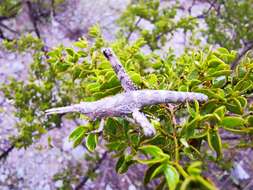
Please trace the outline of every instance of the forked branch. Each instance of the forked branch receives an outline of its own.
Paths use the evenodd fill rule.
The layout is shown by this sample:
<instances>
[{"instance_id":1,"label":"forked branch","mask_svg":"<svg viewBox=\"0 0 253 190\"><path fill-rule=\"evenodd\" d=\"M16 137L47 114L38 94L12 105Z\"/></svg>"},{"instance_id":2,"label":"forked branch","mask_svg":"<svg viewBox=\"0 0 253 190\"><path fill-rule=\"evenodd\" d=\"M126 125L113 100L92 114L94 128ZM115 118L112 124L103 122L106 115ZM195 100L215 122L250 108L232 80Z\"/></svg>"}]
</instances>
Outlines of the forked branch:
<instances>
[{"instance_id":1,"label":"forked branch","mask_svg":"<svg viewBox=\"0 0 253 190\"><path fill-rule=\"evenodd\" d=\"M50 110L46 110L46 114L60 114L72 112L78 112L86 115L92 120L108 117L123 117L131 114L136 123L140 125L143 129L143 131L146 136L150 136L155 134L155 129L152 125L148 120L144 114L139 111L141 109L145 106L156 105L154 104L179 103L189 101L191 102L195 100L202 102L207 101L208 97L204 94L191 92L182 92L163 90L137 90L130 78L127 74L122 65L114 54L111 49L105 49L103 52L105 56L110 62L117 76L120 81L123 88L125 92L113 96L107 97L97 101L91 102L83 102L69 106L49 109Z\"/></svg>"}]
</instances>

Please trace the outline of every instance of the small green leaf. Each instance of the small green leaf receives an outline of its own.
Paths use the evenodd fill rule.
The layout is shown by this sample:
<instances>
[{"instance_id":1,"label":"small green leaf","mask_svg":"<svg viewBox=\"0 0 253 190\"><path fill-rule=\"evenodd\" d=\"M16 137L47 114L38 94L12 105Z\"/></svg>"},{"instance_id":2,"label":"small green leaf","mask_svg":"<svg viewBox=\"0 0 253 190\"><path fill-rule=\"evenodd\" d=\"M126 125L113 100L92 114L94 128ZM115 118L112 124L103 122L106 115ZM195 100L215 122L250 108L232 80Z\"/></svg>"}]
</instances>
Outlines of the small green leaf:
<instances>
[{"instance_id":1,"label":"small green leaf","mask_svg":"<svg viewBox=\"0 0 253 190\"><path fill-rule=\"evenodd\" d=\"M220 158L222 155L222 147L220 135L219 136L218 130L210 129L209 130L207 135L208 139L208 143L211 149L215 151L217 154L217 158Z\"/></svg>"},{"instance_id":2,"label":"small green leaf","mask_svg":"<svg viewBox=\"0 0 253 190\"><path fill-rule=\"evenodd\" d=\"M240 80L242 81L238 82L234 88L234 90L238 91L242 93L245 92L251 88L253 84L250 80Z\"/></svg>"},{"instance_id":3,"label":"small green leaf","mask_svg":"<svg viewBox=\"0 0 253 190\"><path fill-rule=\"evenodd\" d=\"M151 176L151 180L155 178L156 176L157 178L157 174L158 175L164 171L166 165L165 164L161 164L163 165L158 166L154 171Z\"/></svg>"},{"instance_id":4,"label":"small green leaf","mask_svg":"<svg viewBox=\"0 0 253 190\"><path fill-rule=\"evenodd\" d=\"M146 185L151 181L151 177L153 173L156 169L158 166L159 168L160 163L158 163L151 165L146 171L144 177L144 184Z\"/></svg>"},{"instance_id":5,"label":"small green leaf","mask_svg":"<svg viewBox=\"0 0 253 190\"><path fill-rule=\"evenodd\" d=\"M239 100L237 98L233 98L227 103L226 104L226 108L230 111L234 113L242 115L241 114L243 113L243 109L241 104Z\"/></svg>"},{"instance_id":6,"label":"small green leaf","mask_svg":"<svg viewBox=\"0 0 253 190\"><path fill-rule=\"evenodd\" d=\"M142 80L141 75L135 72L129 72L130 76L130 77L133 81L134 83L138 85L142 83Z\"/></svg>"},{"instance_id":7,"label":"small green leaf","mask_svg":"<svg viewBox=\"0 0 253 190\"><path fill-rule=\"evenodd\" d=\"M156 158L147 160L137 159L138 162L142 164L148 165L152 164L161 163L165 161L165 159L166 161L168 157L160 157Z\"/></svg>"},{"instance_id":8,"label":"small green leaf","mask_svg":"<svg viewBox=\"0 0 253 190\"><path fill-rule=\"evenodd\" d=\"M193 108L192 109L188 102L186 104L188 113L189 113L192 118L196 118L195 117L197 114Z\"/></svg>"},{"instance_id":9,"label":"small green leaf","mask_svg":"<svg viewBox=\"0 0 253 190\"><path fill-rule=\"evenodd\" d=\"M66 50L67 54L73 57L75 53L73 49L69 48L64 49Z\"/></svg>"},{"instance_id":10,"label":"small green leaf","mask_svg":"<svg viewBox=\"0 0 253 190\"><path fill-rule=\"evenodd\" d=\"M76 128L75 128L71 133L69 136L69 140L72 141L73 141L81 134L85 132L85 127L84 126L80 126Z\"/></svg>"},{"instance_id":11,"label":"small green leaf","mask_svg":"<svg viewBox=\"0 0 253 190\"><path fill-rule=\"evenodd\" d=\"M74 43L75 46L80 48L84 48L88 47L88 43L86 39L83 39Z\"/></svg>"},{"instance_id":12,"label":"small green leaf","mask_svg":"<svg viewBox=\"0 0 253 190\"><path fill-rule=\"evenodd\" d=\"M175 190L177 186L177 185L179 182L179 175L177 171L173 166L167 164L165 165L164 166L164 172L167 183L168 186L170 190Z\"/></svg>"},{"instance_id":13,"label":"small green leaf","mask_svg":"<svg viewBox=\"0 0 253 190\"><path fill-rule=\"evenodd\" d=\"M123 174L124 173L128 170L129 166L130 166L136 162L137 161L132 160L132 156L130 155L124 155L120 157L116 165L116 170L119 174Z\"/></svg>"},{"instance_id":14,"label":"small green leaf","mask_svg":"<svg viewBox=\"0 0 253 190\"><path fill-rule=\"evenodd\" d=\"M160 157L164 155L163 151L158 147L153 145L146 145L139 148L139 149L143 151L147 154L149 154L153 156L154 157Z\"/></svg>"},{"instance_id":15,"label":"small green leaf","mask_svg":"<svg viewBox=\"0 0 253 190\"><path fill-rule=\"evenodd\" d=\"M98 140L97 134L94 134L92 133L88 135L86 139L86 147L87 147L89 151L94 151L96 147Z\"/></svg>"},{"instance_id":16,"label":"small green leaf","mask_svg":"<svg viewBox=\"0 0 253 190\"><path fill-rule=\"evenodd\" d=\"M189 147L189 145L185 138L180 138L180 142L187 148Z\"/></svg>"},{"instance_id":17,"label":"small green leaf","mask_svg":"<svg viewBox=\"0 0 253 190\"><path fill-rule=\"evenodd\" d=\"M116 170L118 174L120 169L124 163L125 159L125 155L122 155L118 160L116 164L115 170L116 168Z\"/></svg>"},{"instance_id":18,"label":"small green leaf","mask_svg":"<svg viewBox=\"0 0 253 190\"><path fill-rule=\"evenodd\" d=\"M228 116L226 117L222 120L221 125L223 125L225 127L239 127L244 125L245 123L244 119L240 117L232 116Z\"/></svg>"},{"instance_id":19,"label":"small green leaf","mask_svg":"<svg viewBox=\"0 0 253 190\"><path fill-rule=\"evenodd\" d=\"M236 98L240 103L243 108L245 108L247 106L247 102L248 103L246 98L241 96L239 96Z\"/></svg>"},{"instance_id":20,"label":"small green leaf","mask_svg":"<svg viewBox=\"0 0 253 190\"><path fill-rule=\"evenodd\" d=\"M225 115L226 111L226 107L224 106L222 106L218 108L213 112L215 113L220 117L218 118L223 119Z\"/></svg>"},{"instance_id":21,"label":"small green leaf","mask_svg":"<svg viewBox=\"0 0 253 190\"><path fill-rule=\"evenodd\" d=\"M249 116L248 118L247 116L247 123L249 126L253 126L253 116Z\"/></svg>"},{"instance_id":22,"label":"small green leaf","mask_svg":"<svg viewBox=\"0 0 253 190\"><path fill-rule=\"evenodd\" d=\"M209 75L211 77L216 77L225 76L229 76L231 74L231 70L222 70L214 72Z\"/></svg>"},{"instance_id":23,"label":"small green leaf","mask_svg":"<svg viewBox=\"0 0 253 190\"><path fill-rule=\"evenodd\" d=\"M198 161L196 161L192 163L191 164L187 169L188 173L193 176L195 176L200 175L201 171L201 168L200 168L202 164L202 162Z\"/></svg>"},{"instance_id":24,"label":"small green leaf","mask_svg":"<svg viewBox=\"0 0 253 190\"><path fill-rule=\"evenodd\" d=\"M216 67L221 64L221 65L225 65L225 61L224 63L222 60L215 56L212 56L214 57L210 60L208 62L209 67Z\"/></svg>"}]
</instances>

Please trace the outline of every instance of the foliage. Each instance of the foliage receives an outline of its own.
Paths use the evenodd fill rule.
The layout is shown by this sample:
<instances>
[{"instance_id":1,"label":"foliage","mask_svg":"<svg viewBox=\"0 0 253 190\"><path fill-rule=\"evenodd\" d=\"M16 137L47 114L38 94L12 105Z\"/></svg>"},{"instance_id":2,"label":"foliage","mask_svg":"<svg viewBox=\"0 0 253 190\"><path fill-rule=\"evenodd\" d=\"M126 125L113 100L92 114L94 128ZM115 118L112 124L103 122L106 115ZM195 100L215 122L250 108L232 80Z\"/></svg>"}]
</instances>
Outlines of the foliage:
<instances>
[{"instance_id":1,"label":"foliage","mask_svg":"<svg viewBox=\"0 0 253 190\"><path fill-rule=\"evenodd\" d=\"M242 1L234 0L218 0L208 15L205 20L208 26L208 28L206 32L208 36L208 41L211 43L218 44L223 47L230 49L238 49L246 45L247 43L252 42L253 38L252 30L253 20L252 21L253 15L252 9L253 7L253 0L240 0Z\"/></svg>"},{"instance_id":2,"label":"foliage","mask_svg":"<svg viewBox=\"0 0 253 190\"><path fill-rule=\"evenodd\" d=\"M34 50L34 61L30 67L30 74L27 81L10 80L8 84L2 84L1 89L7 98L13 101L19 121L18 126L19 136L15 137L16 147L27 147L49 129L60 126L62 115L45 116L44 111L49 108L69 105L83 101L92 101L116 94L122 91L120 84L109 63L101 52L101 48L110 46L119 58L130 77L140 89L164 89L168 90L202 92L208 96L209 100L203 104L186 102L182 104L156 105L147 107L142 110L156 127L157 133L154 137L150 138L143 136L140 128L123 118L106 118L104 129L101 135L97 133L90 133L99 127L100 121L90 121L84 126L78 126L69 136L70 140L74 141L74 146L78 146L85 141L87 149L92 152L96 149L98 138L103 138L108 151L112 152L117 160L116 169L117 173L125 173L132 164L145 164L148 168L144 177L144 185L155 179L160 179L159 188L182 189L192 189L196 187L203 189L216 189L212 182L202 176L202 169L207 166L208 161L223 162L223 148L222 131L244 135L253 133L253 106L252 102L253 80L253 59L247 54L233 72L230 68L230 63L236 58L236 52L221 48L214 50L207 48L193 50L189 49L177 58L171 51L158 54L154 52L147 53L141 50L146 44L152 49L160 48L168 34L179 28L187 30L191 28L192 22L174 21L175 15L175 8L162 10L158 1L139 1L139 3L130 5L119 21L123 31L114 42L108 43L103 37L98 24L89 29L89 42L85 37L74 43L72 47L59 46L48 52L42 51L43 43L36 39L24 37L12 42L5 40L4 44L7 48L22 51L25 47ZM151 30L144 30L139 26L135 24L138 18L151 22L155 27ZM128 34L136 31L140 33L139 37L130 43ZM78 118L85 119L85 116L77 114L70 114L66 117L74 120ZM227 44L231 48L234 44Z\"/></svg>"},{"instance_id":3,"label":"foliage","mask_svg":"<svg viewBox=\"0 0 253 190\"><path fill-rule=\"evenodd\" d=\"M19 0L4 0L0 2L0 17L11 17L16 16L21 7L21 1Z\"/></svg>"},{"instance_id":4,"label":"foliage","mask_svg":"<svg viewBox=\"0 0 253 190\"><path fill-rule=\"evenodd\" d=\"M57 0L53 1L54 3L54 5L52 5L52 1L50 0L46 0L42 1L38 0L32 0L23 2L20 0L2 0L0 3L0 21L17 16L20 11L25 7L27 3L31 3L31 6L34 18L35 17L39 20L42 18L46 18L50 16L50 13L51 9L58 9L60 5L64 4L64 0Z\"/></svg>"},{"instance_id":5,"label":"foliage","mask_svg":"<svg viewBox=\"0 0 253 190\"><path fill-rule=\"evenodd\" d=\"M129 5L120 18L119 17L118 23L121 28L121 32L128 40L134 31L136 33L146 41L148 46L153 50L163 47L168 40L172 39L174 33L180 29L185 32L193 30L197 23L196 20L189 16L187 17L182 17L176 20L177 10L180 8L178 3L171 4L167 3L163 3L157 0L141 0L133 3Z\"/></svg>"}]
</instances>

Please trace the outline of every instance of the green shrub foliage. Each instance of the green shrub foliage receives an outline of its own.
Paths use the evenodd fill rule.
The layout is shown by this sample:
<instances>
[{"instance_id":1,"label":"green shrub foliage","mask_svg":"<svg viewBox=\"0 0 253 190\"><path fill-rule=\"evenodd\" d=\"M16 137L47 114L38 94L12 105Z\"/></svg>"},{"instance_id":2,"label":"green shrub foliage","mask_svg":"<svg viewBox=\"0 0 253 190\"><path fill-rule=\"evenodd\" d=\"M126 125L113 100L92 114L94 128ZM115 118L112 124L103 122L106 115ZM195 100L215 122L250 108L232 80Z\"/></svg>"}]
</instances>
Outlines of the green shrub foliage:
<instances>
[{"instance_id":1,"label":"green shrub foliage","mask_svg":"<svg viewBox=\"0 0 253 190\"><path fill-rule=\"evenodd\" d=\"M253 39L252 29L253 19L252 21L253 14L252 10L253 6L252 0L240 0L242 1L234 0L217 0L215 5L207 16L205 20L208 26L208 28L206 32L208 36L208 41L211 43L219 44L219 45L228 49L238 49L248 44L248 43L252 43Z\"/></svg>"},{"instance_id":2,"label":"green shrub foliage","mask_svg":"<svg viewBox=\"0 0 253 190\"><path fill-rule=\"evenodd\" d=\"M203 189L217 189L211 182L202 176L202 168L206 167L207 161L214 161L218 164L223 158L224 145L221 134L225 131L244 135L253 133L253 105L251 101L253 88L253 59L247 54L233 72L230 68L230 64L236 57L236 52L224 48L195 50L189 49L177 58L171 51L158 54L154 52L146 53L141 48L147 45L154 49L159 48L155 36L167 34L171 27L181 25L172 21L175 16L174 9L159 10L159 2L151 1L150 2L130 5L121 20L121 25L127 30L127 35L121 35L113 42L108 42L103 38L98 24L89 29L89 40L83 38L73 43L72 47L58 46L46 53L41 50L42 41L33 39L25 47L34 50L34 60L30 67L29 78L25 81L10 80L8 84L2 84L1 89L7 98L13 101L16 109L16 115L19 119L18 125L19 135L13 138L16 147L27 147L48 130L55 127L60 127L62 115L52 115L46 117L44 111L50 108L69 105L83 101L94 101L123 91L119 81L109 63L100 51L102 47L111 47L119 58L131 78L139 89L161 89L181 91L201 92L209 97L208 101L201 104L196 101L192 103L153 105L142 110L155 127L157 134L153 137L145 137L138 125L134 125L123 118L106 118L103 133L89 133L98 128L100 121L89 121L87 125L77 126L69 136L76 147L84 141L89 151L95 151L99 138L103 138L108 151L113 153L117 161L115 170L119 173L125 173L132 164L143 164L147 166L144 178L144 185L155 179L160 178L159 188L167 186L171 189L190 189L197 185ZM146 33L149 37L142 33L136 40L129 43L127 38L128 32L141 31L135 24L136 16L150 21L155 25L155 29ZM19 49L26 36L14 42L5 41L5 46L9 49ZM84 115L74 114L67 114L66 118L74 120L79 118L86 119ZM183 24L183 28L189 28L188 24ZM165 26L166 21L171 24Z\"/></svg>"},{"instance_id":3,"label":"green shrub foliage","mask_svg":"<svg viewBox=\"0 0 253 190\"><path fill-rule=\"evenodd\" d=\"M159 49L165 45L168 40L172 39L176 31L180 29L185 32L193 30L197 23L195 19L191 16L183 17L176 19L177 11L180 7L178 3L163 3L159 1L155 0L150 0L148 1L142 0L130 4L119 19L118 23L121 28L120 34L124 34L128 40L133 33L137 34L143 38L151 49L152 50Z\"/></svg>"}]
</instances>

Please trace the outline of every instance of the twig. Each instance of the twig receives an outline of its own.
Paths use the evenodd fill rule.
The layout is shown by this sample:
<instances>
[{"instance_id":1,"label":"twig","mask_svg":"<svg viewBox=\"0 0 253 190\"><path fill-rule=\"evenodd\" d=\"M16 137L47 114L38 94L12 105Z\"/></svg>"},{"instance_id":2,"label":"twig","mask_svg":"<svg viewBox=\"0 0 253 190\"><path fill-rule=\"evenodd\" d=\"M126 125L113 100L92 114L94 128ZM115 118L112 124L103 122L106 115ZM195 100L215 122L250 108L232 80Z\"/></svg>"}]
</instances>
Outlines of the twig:
<instances>
[{"instance_id":1,"label":"twig","mask_svg":"<svg viewBox=\"0 0 253 190\"><path fill-rule=\"evenodd\" d=\"M12 33L19 35L20 35L19 32L16 31L10 28L4 24L0 22L0 26L5 29Z\"/></svg>"},{"instance_id":2,"label":"twig","mask_svg":"<svg viewBox=\"0 0 253 190\"><path fill-rule=\"evenodd\" d=\"M0 160L5 159L9 154L15 147L15 143L12 143L14 144L10 144L12 145L0 155Z\"/></svg>"},{"instance_id":3,"label":"twig","mask_svg":"<svg viewBox=\"0 0 253 190\"><path fill-rule=\"evenodd\" d=\"M239 52L236 58L231 64L231 70L234 70L239 63L241 59L249 50L253 49L253 42L251 42L243 48L241 52Z\"/></svg>"},{"instance_id":4,"label":"twig","mask_svg":"<svg viewBox=\"0 0 253 190\"><path fill-rule=\"evenodd\" d=\"M91 169L91 172L95 172L101 165L102 161L106 158L107 154L107 152L104 152L102 156L96 164L94 168ZM80 183L73 189L75 190L79 190L84 186L87 181L88 181L89 177L87 176L88 175L84 176Z\"/></svg>"},{"instance_id":5,"label":"twig","mask_svg":"<svg viewBox=\"0 0 253 190\"><path fill-rule=\"evenodd\" d=\"M51 4L52 10L51 9L52 13L52 16L55 17L56 16L55 5L55 0L51 0Z\"/></svg>"},{"instance_id":6,"label":"twig","mask_svg":"<svg viewBox=\"0 0 253 190\"><path fill-rule=\"evenodd\" d=\"M126 39L127 39L127 42L129 40L136 27L137 27L140 22L142 18L141 17L139 18L138 19L135 24L134 26L135 27L131 29Z\"/></svg>"},{"instance_id":7,"label":"twig","mask_svg":"<svg viewBox=\"0 0 253 190\"><path fill-rule=\"evenodd\" d=\"M41 39L41 37L40 32L38 28L37 21L36 21L37 19L35 13L33 9L32 4L30 1L26 1L27 6L29 11L29 16L33 25L35 32L38 38Z\"/></svg>"}]
</instances>

